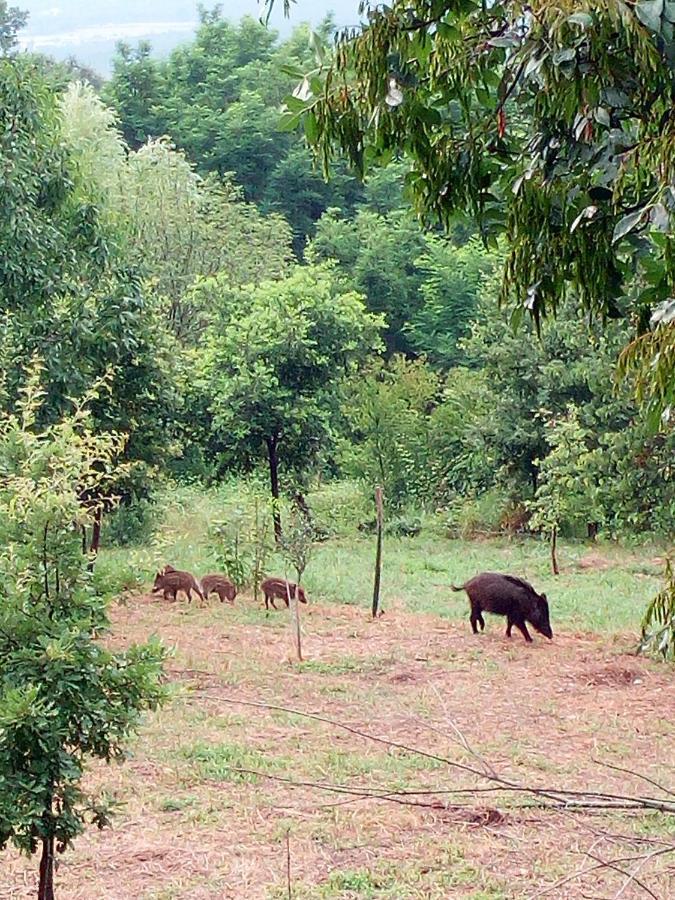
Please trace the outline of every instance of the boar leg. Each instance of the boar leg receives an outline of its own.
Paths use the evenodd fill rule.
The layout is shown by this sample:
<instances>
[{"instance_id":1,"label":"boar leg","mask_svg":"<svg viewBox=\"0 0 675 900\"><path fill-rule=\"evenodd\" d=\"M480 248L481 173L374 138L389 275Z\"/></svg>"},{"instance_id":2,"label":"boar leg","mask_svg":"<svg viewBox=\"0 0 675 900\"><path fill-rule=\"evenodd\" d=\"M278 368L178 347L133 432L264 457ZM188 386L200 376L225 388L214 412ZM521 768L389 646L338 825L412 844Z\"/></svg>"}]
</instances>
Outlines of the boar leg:
<instances>
[{"instance_id":1,"label":"boar leg","mask_svg":"<svg viewBox=\"0 0 675 900\"><path fill-rule=\"evenodd\" d=\"M484 623L481 612L480 608L476 605L472 604L471 608L470 619L472 630L474 634L478 634L478 630L477 625L480 624L483 631L484 627Z\"/></svg>"},{"instance_id":2,"label":"boar leg","mask_svg":"<svg viewBox=\"0 0 675 900\"><path fill-rule=\"evenodd\" d=\"M527 628L525 621L514 621L514 623L521 632L525 638L526 642L532 642L532 639Z\"/></svg>"},{"instance_id":3,"label":"boar leg","mask_svg":"<svg viewBox=\"0 0 675 900\"><path fill-rule=\"evenodd\" d=\"M509 638L511 637L511 633L512 629L514 623L510 617L508 617L507 620L506 636Z\"/></svg>"}]
</instances>

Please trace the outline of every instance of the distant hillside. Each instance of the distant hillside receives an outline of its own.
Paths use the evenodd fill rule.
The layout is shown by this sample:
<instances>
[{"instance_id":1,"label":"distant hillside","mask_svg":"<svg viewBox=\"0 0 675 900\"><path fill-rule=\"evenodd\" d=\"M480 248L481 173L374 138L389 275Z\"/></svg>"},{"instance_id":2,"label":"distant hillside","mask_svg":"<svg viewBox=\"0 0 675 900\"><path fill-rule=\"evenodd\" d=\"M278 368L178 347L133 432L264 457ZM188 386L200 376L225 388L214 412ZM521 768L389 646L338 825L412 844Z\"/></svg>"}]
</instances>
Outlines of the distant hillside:
<instances>
[{"instance_id":1,"label":"distant hillside","mask_svg":"<svg viewBox=\"0 0 675 900\"><path fill-rule=\"evenodd\" d=\"M197 22L196 2L190 0L113 0L103 3L84 3L80 0L13 0L20 8L28 10L30 15L28 26L23 35L23 46L63 59L72 56L103 74L108 72L116 43L121 40L135 43L141 40L150 40L157 55L164 55L178 44L189 39ZM290 22L284 19L280 0L272 19L272 25L283 33L301 21L317 22L329 11L334 12L338 24L351 25L357 22L358 0L300 0L294 5ZM258 0L224 0L221 4L225 14L236 20L247 14L258 16L260 7Z\"/></svg>"}]
</instances>

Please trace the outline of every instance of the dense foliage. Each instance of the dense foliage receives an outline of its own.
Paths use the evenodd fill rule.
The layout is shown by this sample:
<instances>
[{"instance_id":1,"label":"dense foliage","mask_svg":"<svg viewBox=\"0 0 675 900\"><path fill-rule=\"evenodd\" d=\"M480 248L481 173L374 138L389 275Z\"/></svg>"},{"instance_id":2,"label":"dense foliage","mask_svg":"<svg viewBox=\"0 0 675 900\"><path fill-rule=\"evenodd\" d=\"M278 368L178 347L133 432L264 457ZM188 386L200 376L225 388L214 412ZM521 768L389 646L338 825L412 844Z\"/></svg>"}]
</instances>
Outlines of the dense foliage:
<instances>
[{"instance_id":1,"label":"dense foliage","mask_svg":"<svg viewBox=\"0 0 675 900\"><path fill-rule=\"evenodd\" d=\"M105 495L113 488L111 473L118 462L122 443L118 435L94 435L91 417L83 406L42 431L37 424L44 398L39 389L40 369L36 369L21 394L16 412L0 424L0 723L0 849L10 842L29 855L41 849L39 899L52 899L56 852L63 852L89 822L103 828L111 814L104 797L91 796L80 786L87 757L111 760L123 758L125 739L134 732L141 710L154 707L163 697L159 682L163 652L156 642L113 653L96 639L107 628L107 613L82 550L80 530L91 520L94 509L85 498Z\"/></svg>"},{"instance_id":2,"label":"dense foliage","mask_svg":"<svg viewBox=\"0 0 675 900\"><path fill-rule=\"evenodd\" d=\"M203 174L212 173L222 177L231 172L247 200L256 203L264 212L278 212L287 219L293 232L295 249L299 255L315 222L330 205L350 210L362 194L357 180L340 170L328 185L315 167L310 153L290 134L280 133L278 108L300 73L315 62L307 28L301 27L281 45L275 33L248 16L237 26L227 22L217 6L212 12L200 7L200 21L195 40L174 50L166 60L154 59L149 44L142 44L136 49L121 44L114 62L113 76L105 88L105 97L119 112L124 139L135 149L150 139L168 135ZM330 27L327 22L322 30L325 38Z\"/></svg>"},{"instance_id":3,"label":"dense foliage","mask_svg":"<svg viewBox=\"0 0 675 900\"><path fill-rule=\"evenodd\" d=\"M214 543L225 568L257 586L269 551L270 507L277 541L301 575L315 533L304 492L316 478L349 477L363 486L363 525L368 528L374 485L382 486L388 513L400 513L402 534L417 533L402 517L419 508L439 510L452 532L525 531L586 537L675 533L675 434L669 412L675 390L670 73L673 29L668 2L487 3L396 2L373 12L364 32L341 42L327 71L321 46L331 23L317 37L301 27L284 43L250 18L235 26L202 9L196 39L157 61L148 46L120 47L113 76L101 92L45 59L15 53L22 13L0 3L0 802L0 839L32 854L42 846L41 897L50 900L55 850L65 849L89 820L104 825L108 810L80 786L86 757L119 758L141 711L158 703L162 650L154 645L114 654L96 639L107 626L106 606L91 571L108 512L122 499L117 536L127 542L146 526L147 499L159 478L219 480L234 472L265 472L272 497L232 536L232 523L214 523ZM342 167L329 185L318 174L296 127L302 117L306 136L328 156L340 144L367 178L362 185ZM672 649L672 584L653 604L644 637L667 655ZM287 103L287 131L278 130L280 104L296 78L314 68ZM408 208L405 190L415 198L427 231ZM473 224L453 218L456 211L473 213Z\"/></svg>"},{"instance_id":4,"label":"dense foliage","mask_svg":"<svg viewBox=\"0 0 675 900\"><path fill-rule=\"evenodd\" d=\"M327 163L337 144L361 173L403 151L412 165L408 181L422 215L446 224L457 210L471 213L486 241L505 234L507 254L501 297L512 304L517 322L528 311L537 323L558 309L570 288L580 308L600 317L629 317L635 340L627 348L622 366L638 370L639 395L650 405L654 420L669 415L675 396L675 308L672 297L675 274L672 219L673 209L672 77L675 64L674 8L663 0L587 0L487 3L476 0L396 0L390 5L363 4L370 9L365 27L344 35L323 73L305 81L306 91L288 100L289 121L304 120L305 131Z\"/></svg>"},{"instance_id":5,"label":"dense foliage","mask_svg":"<svg viewBox=\"0 0 675 900\"><path fill-rule=\"evenodd\" d=\"M230 467L241 467L264 453L268 461L272 496L279 500L279 460L301 472L309 468L330 436L336 382L378 344L379 319L366 311L360 295L341 290L329 268L297 267L286 279L242 288L223 309L221 322L215 327L205 361L206 383L216 443ZM282 536L279 516L274 519L277 537Z\"/></svg>"}]
</instances>

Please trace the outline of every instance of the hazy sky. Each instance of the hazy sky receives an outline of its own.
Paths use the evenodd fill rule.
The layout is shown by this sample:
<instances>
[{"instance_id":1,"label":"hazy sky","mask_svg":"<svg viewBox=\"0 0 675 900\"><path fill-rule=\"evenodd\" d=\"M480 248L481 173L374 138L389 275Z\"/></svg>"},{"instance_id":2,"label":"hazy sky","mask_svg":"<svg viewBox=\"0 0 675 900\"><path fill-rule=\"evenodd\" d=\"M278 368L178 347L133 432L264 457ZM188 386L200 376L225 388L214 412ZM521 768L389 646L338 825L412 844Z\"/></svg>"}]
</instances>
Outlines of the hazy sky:
<instances>
[{"instance_id":1,"label":"hazy sky","mask_svg":"<svg viewBox=\"0 0 675 900\"><path fill-rule=\"evenodd\" d=\"M13 0L13 4L29 12L28 26L23 35L23 45L61 59L73 55L83 62L105 73L117 41L124 40L133 43L143 39L150 40L158 53L164 54L177 44L190 39L196 20L197 0L91 0L87 4L81 0ZM290 21L283 20L283 0L278 0L271 24L285 34L299 21L317 22L329 11L334 13L338 25L355 25L358 20L358 0L300 0L293 6ZM247 14L258 16L260 9L258 0L220 0L225 16L237 20ZM207 8L216 4L205 1Z\"/></svg>"}]
</instances>

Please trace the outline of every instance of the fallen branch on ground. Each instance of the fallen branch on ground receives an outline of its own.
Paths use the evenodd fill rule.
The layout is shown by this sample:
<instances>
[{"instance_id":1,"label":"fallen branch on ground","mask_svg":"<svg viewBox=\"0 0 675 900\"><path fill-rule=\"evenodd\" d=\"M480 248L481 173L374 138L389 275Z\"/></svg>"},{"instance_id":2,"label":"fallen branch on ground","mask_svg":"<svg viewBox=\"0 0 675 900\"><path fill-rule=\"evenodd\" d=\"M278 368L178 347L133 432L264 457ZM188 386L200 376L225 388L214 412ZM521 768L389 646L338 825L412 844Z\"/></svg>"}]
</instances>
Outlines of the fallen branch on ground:
<instances>
[{"instance_id":1,"label":"fallen branch on ground","mask_svg":"<svg viewBox=\"0 0 675 900\"><path fill-rule=\"evenodd\" d=\"M407 753L436 761L489 783L490 787L473 786L458 788L449 788L431 792L425 791L393 791L385 788L357 792L360 796L400 803L402 797L436 795L500 793L529 795L538 801L527 805L541 808L582 811L612 810L616 811L649 810L675 815L675 801L649 796L618 794L600 791L542 787L527 785L500 776L485 762L480 769L430 752L366 732L342 722L327 717L280 705L208 693L209 698L229 704L285 713L321 722L346 731L367 740ZM311 782L297 782L298 786L307 786L344 793L350 792L338 786ZM673 792L651 781L660 790L672 796ZM250 772L265 778L272 777L265 773ZM637 777L643 777L638 773L624 770ZM418 803L412 805L429 805Z\"/></svg>"}]
</instances>

